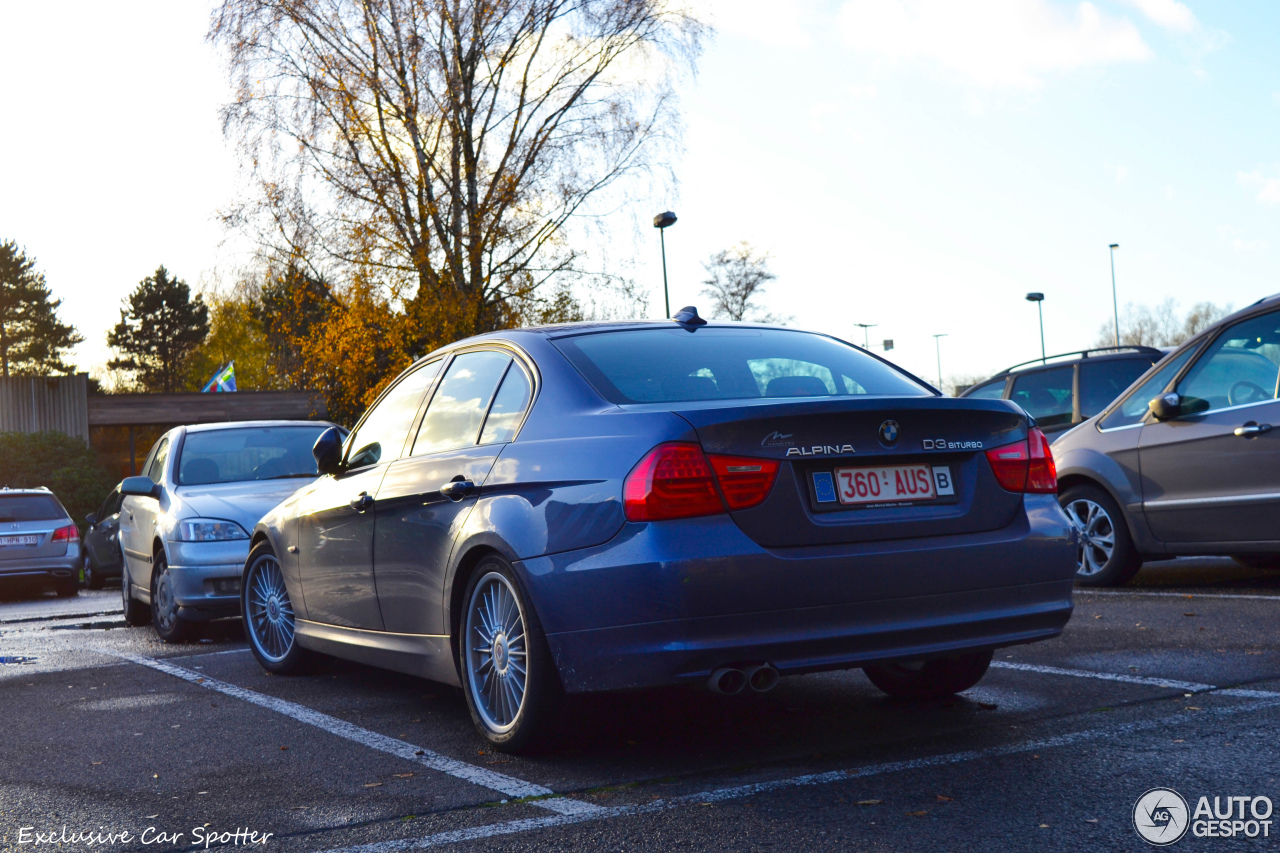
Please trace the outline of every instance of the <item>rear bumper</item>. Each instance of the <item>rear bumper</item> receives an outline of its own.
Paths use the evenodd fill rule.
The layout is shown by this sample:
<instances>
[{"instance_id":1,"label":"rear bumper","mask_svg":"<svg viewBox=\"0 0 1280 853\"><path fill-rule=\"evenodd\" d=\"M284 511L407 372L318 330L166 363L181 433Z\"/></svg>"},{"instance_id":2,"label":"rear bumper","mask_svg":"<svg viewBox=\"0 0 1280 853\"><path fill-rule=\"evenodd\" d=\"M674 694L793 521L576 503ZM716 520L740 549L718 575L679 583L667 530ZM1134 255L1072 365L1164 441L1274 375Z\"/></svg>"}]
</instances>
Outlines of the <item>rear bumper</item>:
<instances>
[{"instance_id":1,"label":"rear bumper","mask_svg":"<svg viewBox=\"0 0 1280 853\"><path fill-rule=\"evenodd\" d=\"M0 582L53 582L79 578L82 559L80 546L76 543L68 546L64 555L54 557L34 558L23 560L8 560L0 561Z\"/></svg>"},{"instance_id":2,"label":"rear bumper","mask_svg":"<svg viewBox=\"0 0 1280 853\"><path fill-rule=\"evenodd\" d=\"M1075 565L1074 533L1052 496L1026 496L1026 511L1004 530L918 540L770 551L758 547L725 518L626 526L614 540L596 548L525 561L517 565L540 616L565 687L571 692L626 689L701 680L722 665L768 661L785 674L857 667L877 661L922 658L1038 641L1059 635L1071 614Z\"/></svg>"}]
</instances>

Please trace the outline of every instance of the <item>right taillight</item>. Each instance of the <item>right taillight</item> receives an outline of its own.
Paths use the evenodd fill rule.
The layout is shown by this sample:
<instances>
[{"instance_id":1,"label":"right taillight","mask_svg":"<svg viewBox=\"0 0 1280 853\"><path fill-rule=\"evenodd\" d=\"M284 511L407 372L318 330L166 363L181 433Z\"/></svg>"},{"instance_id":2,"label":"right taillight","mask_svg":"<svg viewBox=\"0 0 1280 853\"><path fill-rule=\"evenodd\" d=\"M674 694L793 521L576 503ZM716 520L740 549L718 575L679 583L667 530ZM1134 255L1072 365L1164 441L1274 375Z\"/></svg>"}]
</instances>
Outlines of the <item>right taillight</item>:
<instances>
[{"instance_id":1,"label":"right taillight","mask_svg":"<svg viewBox=\"0 0 1280 853\"><path fill-rule=\"evenodd\" d=\"M730 510L746 509L762 503L771 491L779 469L779 462L775 460L710 454L709 458L725 500Z\"/></svg>"},{"instance_id":2,"label":"right taillight","mask_svg":"<svg viewBox=\"0 0 1280 853\"><path fill-rule=\"evenodd\" d=\"M1028 432L1027 438L1016 442L987 450L986 455L995 477L1002 488L1012 492L1041 493L1057 493L1056 468L1047 437L1037 428L1032 427Z\"/></svg>"},{"instance_id":3,"label":"right taillight","mask_svg":"<svg viewBox=\"0 0 1280 853\"><path fill-rule=\"evenodd\" d=\"M716 488L711 467L699 444L687 442L670 442L655 447L634 467L624 482L624 510L628 521L654 521L711 515L725 512L725 506Z\"/></svg>"}]
</instances>

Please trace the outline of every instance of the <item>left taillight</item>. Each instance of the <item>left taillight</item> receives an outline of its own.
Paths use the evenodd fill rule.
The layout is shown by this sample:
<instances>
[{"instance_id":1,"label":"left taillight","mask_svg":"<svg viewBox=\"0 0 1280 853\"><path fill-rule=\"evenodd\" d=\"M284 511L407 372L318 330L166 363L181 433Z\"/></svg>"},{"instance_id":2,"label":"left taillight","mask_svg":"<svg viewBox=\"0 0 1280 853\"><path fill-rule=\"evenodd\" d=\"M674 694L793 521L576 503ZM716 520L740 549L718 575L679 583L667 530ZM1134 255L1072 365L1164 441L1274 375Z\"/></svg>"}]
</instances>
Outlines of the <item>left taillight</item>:
<instances>
[{"instance_id":1,"label":"left taillight","mask_svg":"<svg viewBox=\"0 0 1280 853\"><path fill-rule=\"evenodd\" d=\"M624 512L629 521L655 521L712 515L724 512L725 507L716 488L711 468L699 444L688 442L670 442L659 445L648 452L632 470L624 482Z\"/></svg>"},{"instance_id":2,"label":"left taillight","mask_svg":"<svg viewBox=\"0 0 1280 853\"><path fill-rule=\"evenodd\" d=\"M77 542L81 539L76 524L72 524L56 529L53 534L51 542Z\"/></svg>"},{"instance_id":3,"label":"left taillight","mask_svg":"<svg viewBox=\"0 0 1280 853\"><path fill-rule=\"evenodd\" d=\"M1048 440L1040 429L1032 427L1025 439L1009 444L987 450L986 455L993 472L1001 487L1011 492L1052 494L1057 492L1056 468Z\"/></svg>"}]
</instances>

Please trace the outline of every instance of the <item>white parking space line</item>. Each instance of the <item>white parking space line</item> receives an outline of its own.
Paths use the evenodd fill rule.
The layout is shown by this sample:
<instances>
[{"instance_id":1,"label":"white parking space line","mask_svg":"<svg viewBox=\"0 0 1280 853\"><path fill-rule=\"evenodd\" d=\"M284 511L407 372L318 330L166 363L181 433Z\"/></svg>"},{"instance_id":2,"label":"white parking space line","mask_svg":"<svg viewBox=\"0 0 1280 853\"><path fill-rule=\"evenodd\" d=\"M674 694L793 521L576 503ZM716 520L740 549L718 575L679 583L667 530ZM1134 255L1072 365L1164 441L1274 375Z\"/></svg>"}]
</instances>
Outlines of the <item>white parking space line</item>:
<instances>
[{"instance_id":1,"label":"white parking space line","mask_svg":"<svg viewBox=\"0 0 1280 853\"><path fill-rule=\"evenodd\" d=\"M481 787L496 791L511 798L544 797L554 794L551 789L446 757L404 741L377 733L307 707L214 679L197 672L165 661L115 650L97 649L101 653L114 656L258 706L367 747L410 761ZM600 808L590 804L558 798L534 800L530 804L562 814L580 814Z\"/></svg>"},{"instance_id":2,"label":"white parking space line","mask_svg":"<svg viewBox=\"0 0 1280 853\"><path fill-rule=\"evenodd\" d=\"M1156 597L1166 597L1184 599L1214 599L1280 601L1280 595L1239 594L1219 593L1182 593L1162 591L1130 590L1105 590L1075 589L1075 595L1133 597L1139 596Z\"/></svg>"},{"instance_id":3,"label":"white parking space line","mask_svg":"<svg viewBox=\"0 0 1280 853\"><path fill-rule=\"evenodd\" d=\"M1234 688L1220 688L1215 685L1161 678L1062 668L1058 667L1015 663L1004 661L993 661L990 667L1001 669L1117 682L1174 689L1194 693L1215 692L1222 695L1244 698L1280 698L1279 692Z\"/></svg>"},{"instance_id":4,"label":"white parking space line","mask_svg":"<svg viewBox=\"0 0 1280 853\"><path fill-rule=\"evenodd\" d=\"M394 853L507 835L572 824L659 812L687 805L734 800L775 791L847 781L915 770L960 764L985 758L995 758L1070 746L1099 739L1124 737L1158 728L1173 727L1191 722L1195 717L1179 715L1085 730L1039 740L989 748L794 777L685 795L643 804L599 808L590 813L532 818L445 832L413 839L396 839L330 850L326 853ZM1224 717L1280 707L1280 694L1272 694L1271 698L1246 704L1205 710L1198 715L1199 719Z\"/></svg>"}]
</instances>

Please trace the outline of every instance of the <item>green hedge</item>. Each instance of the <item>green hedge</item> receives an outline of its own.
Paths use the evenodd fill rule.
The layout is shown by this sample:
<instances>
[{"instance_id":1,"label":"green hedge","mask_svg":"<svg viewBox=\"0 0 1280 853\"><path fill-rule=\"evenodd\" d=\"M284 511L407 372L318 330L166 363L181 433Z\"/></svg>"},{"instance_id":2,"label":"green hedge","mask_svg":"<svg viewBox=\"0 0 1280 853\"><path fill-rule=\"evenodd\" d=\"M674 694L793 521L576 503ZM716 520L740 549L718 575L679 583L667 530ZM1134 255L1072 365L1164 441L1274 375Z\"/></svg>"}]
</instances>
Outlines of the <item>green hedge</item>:
<instances>
[{"instance_id":1,"label":"green hedge","mask_svg":"<svg viewBox=\"0 0 1280 853\"><path fill-rule=\"evenodd\" d=\"M54 492L76 522L83 526L84 515L96 510L117 482L100 462L96 454L83 440L52 431L35 433L0 432L0 487L23 488L46 486Z\"/></svg>"}]
</instances>

